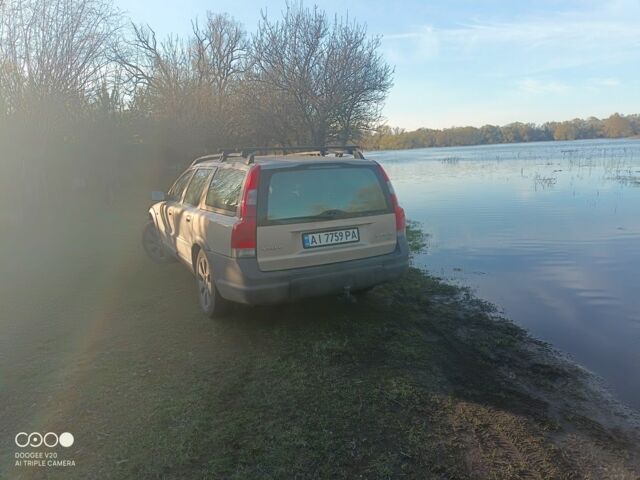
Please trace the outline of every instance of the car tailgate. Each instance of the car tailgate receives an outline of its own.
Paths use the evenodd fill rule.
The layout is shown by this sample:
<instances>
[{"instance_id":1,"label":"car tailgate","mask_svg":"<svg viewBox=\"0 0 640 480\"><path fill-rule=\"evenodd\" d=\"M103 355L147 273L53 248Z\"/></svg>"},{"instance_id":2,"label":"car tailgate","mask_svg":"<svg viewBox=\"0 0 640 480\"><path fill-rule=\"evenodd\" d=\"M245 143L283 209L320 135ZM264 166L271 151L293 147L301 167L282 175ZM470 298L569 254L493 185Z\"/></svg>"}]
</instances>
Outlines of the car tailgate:
<instances>
[{"instance_id":1,"label":"car tailgate","mask_svg":"<svg viewBox=\"0 0 640 480\"><path fill-rule=\"evenodd\" d=\"M397 242L395 224L395 217L393 213L382 214L331 220L281 225L273 225L259 226L257 230L257 258L260 270L270 271L306 267L358 259L390 253L395 249ZM304 242L305 235L320 233L320 237L314 237L318 242L309 241L310 237ZM319 244L325 239L342 243Z\"/></svg>"}]
</instances>

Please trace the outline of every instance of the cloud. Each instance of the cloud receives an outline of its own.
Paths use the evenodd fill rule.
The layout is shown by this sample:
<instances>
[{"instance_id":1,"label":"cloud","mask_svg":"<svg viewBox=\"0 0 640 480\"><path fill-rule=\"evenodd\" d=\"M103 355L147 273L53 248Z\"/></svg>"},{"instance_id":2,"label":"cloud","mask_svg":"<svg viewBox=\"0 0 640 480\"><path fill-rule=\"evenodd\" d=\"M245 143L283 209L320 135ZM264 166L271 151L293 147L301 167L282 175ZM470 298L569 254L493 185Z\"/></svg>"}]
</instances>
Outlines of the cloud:
<instances>
[{"instance_id":1,"label":"cloud","mask_svg":"<svg viewBox=\"0 0 640 480\"><path fill-rule=\"evenodd\" d=\"M565 83L553 80L542 80L528 77L516 82L517 89L522 92L533 94L559 94L567 92L571 89L582 89L586 88L592 90L597 90L607 88L616 88L622 84L617 78L607 77L601 78L599 77L587 79L586 81L578 81L572 84L571 86Z\"/></svg>"},{"instance_id":2,"label":"cloud","mask_svg":"<svg viewBox=\"0 0 640 480\"><path fill-rule=\"evenodd\" d=\"M619 20L601 20L583 19L572 17L559 16L555 18L534 18L509 22L493 22L469 24L442 32L453 40L463 45L480 47L490 43L514 43L531 48L550 46L561 48L568 46L584 49L595 47L601 48L603 40L607 45L616 44L622 46L640 45L640 31L635 23Z\"/></svg>"},{"instance_id":3,"label":"cloud","mask_svg":"<svg viewBox=\"0 0 640 480\"><path fill-rule=\"evenodd\" d=\"M638 25L639 9L622 10L603 7L599 10L595 9L516 18L508 21L482 20L445 27L429 25L413 31L388 34L383 37L384 44L399 60L428 60L439 55L445 58L471 58L491 54L522 61L532 74L602 63L621 63L633 56L637 56L640 45L640 29Z\"/></svg>"},{"instance_id":4,"label":"cloud","mask_svg":"<svg viewBox=\"0 0 640 480\"><path fill-rule=\"evenodd\" d=\"M591 80L591 84L596 87L603 87L612 88L620 86L621 82L616 78L594 78L592 79Z\"/></svg>"},{"instance_id":5,"label":"cloud","mask_svg":"<svg viewBox=\"0 0 640 480\"><path fill-rule=\"evenodd\" d=\"M424 26L420 31L392 34L384 36L383 50L386 56L393 63L398 63L421 62L436 57L440 49L440 35L436 32L432 26Z\"/></svg>"},{"instance_id":6,"label":"cloud","mask_svg":"<svg viewBox=\"0 0 640 480\"><path fill-rule=\"evenodd\" d=\"M391 93L385 112L392 124L413 128L426 125L440 127L456 125L504 124L518 120L540 123L554 119L609 115L611 111L637 109L640 99L637 87L640 55L640 0L571 0L564 2L546 1L509 8L496 1L489 7L451 8L443 12L434 8L434 16L425 20L423 25L390 23L396 28L383 36L383 51L388 61L396 66L396 86Z\"/></svg>"},{"instance_id":7,"label":"cloud","mask_svg":"<svg viewBox=\"0 0 640 480\"><path fill-rule=\"evenodd\" d=\"M535 94L552 94L565 92L569 90L569 86L560 82L552 81L547 81L545 82L530 78L527 78L518 82L518 88L522 91Z\"/></svg>"}]
</instances>

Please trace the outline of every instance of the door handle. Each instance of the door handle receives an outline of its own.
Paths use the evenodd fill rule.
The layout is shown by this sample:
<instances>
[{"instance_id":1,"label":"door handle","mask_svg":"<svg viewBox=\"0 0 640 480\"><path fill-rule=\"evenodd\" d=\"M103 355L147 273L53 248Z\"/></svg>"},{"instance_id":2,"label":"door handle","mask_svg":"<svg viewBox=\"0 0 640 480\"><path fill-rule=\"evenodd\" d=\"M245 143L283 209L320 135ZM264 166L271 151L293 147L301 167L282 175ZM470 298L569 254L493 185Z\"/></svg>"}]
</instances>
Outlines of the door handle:
<instances>
[{"instance_id":1,"label":"door handle","mask_svg":"<svg viewBox=\"0 0 640 480\"><path fill-rule=\"evenodd\" d=\"M187 215L186 217L186 221L189 222L191 221L191 215Z\"/></svg>"}]
</instances>

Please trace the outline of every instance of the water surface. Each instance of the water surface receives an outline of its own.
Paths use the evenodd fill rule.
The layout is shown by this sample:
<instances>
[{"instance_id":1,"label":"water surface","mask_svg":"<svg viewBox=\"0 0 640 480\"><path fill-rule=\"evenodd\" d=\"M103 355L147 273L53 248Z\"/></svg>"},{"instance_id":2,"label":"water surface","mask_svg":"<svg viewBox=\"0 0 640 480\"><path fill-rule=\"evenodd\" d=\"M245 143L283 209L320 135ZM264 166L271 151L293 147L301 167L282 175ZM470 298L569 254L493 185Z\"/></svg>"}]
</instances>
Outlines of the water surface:
<instances>
[{"instance_id":1,"label":"water surface","mask_svg":"<svg viewBox=\"0 0 640 480\"><path fill-rule=\"evenodd\" d=\"M540 338L549 342L604 379L621 400L640 410L640 140L589 140L569 142L547 142L505 145L370 152L367 156L382 163L392 179L408 218L419 221L430 236L428 251L415 259L434 274L473 288L479 296L498 305L505 314Z\"/></svg>"}]
</instances>

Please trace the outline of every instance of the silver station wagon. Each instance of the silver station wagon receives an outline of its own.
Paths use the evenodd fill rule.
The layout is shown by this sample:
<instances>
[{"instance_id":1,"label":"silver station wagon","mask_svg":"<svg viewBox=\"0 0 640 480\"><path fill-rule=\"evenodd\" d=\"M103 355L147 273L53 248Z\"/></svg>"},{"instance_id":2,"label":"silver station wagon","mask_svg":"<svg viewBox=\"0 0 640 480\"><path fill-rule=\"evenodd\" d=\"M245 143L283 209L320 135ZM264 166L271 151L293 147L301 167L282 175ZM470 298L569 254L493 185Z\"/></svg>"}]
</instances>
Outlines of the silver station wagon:
<instances>
[{"instance_id":1,"label":"silver station wagon","mask_svg":"<svg viewBox=\"0 0 640 480\"><path fill-rule=\"evenodd\" d=\"M365 159L358 147L306 147L299 149L277 149L257 148L200 157L177 179L167 194L154 191L155 204L149 209L149 222L143 231L143 246L150 257L160 263L178 258L195 274L200 303L204 313L212 317L223 315L231 302L255 305L280 303L320 295L364 292L378 284L397 278L408 267L408 249L405 230L405 216L387 175L379 163Z\"/></svg>"}]
</instances>

